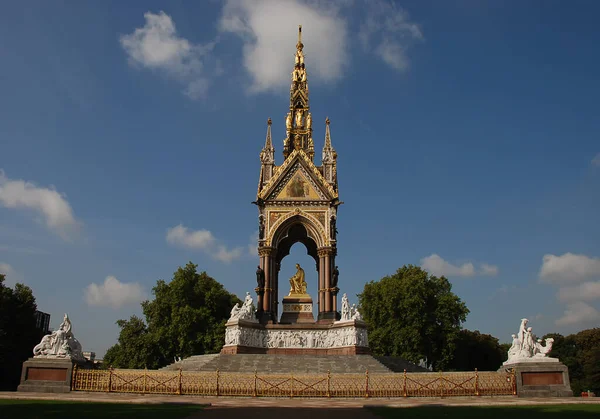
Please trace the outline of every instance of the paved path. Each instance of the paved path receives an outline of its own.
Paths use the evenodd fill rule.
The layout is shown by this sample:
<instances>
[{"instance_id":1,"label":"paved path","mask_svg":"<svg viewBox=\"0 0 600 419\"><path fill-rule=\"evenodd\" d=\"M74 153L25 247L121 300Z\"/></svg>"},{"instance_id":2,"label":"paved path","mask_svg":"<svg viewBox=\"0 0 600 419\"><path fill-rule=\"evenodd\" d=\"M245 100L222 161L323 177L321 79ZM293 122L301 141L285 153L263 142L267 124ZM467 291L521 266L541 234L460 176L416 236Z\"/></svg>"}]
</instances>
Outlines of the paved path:
<instances>
[{"instance_id":1,"label":"paved path","mask_svg":"<svg viewBox=\"0 0 600 419\"><path fill-rule=\"evenodd\" d=\"M45 393L9 392L0 392L0 399L20 399L55 400L93 402L132 403L186 403L210 406L209 411L221 409L246 408L272 408L273 411L287 408L285 415L291 419L294 412L289 408L348 409L354 409L369 406L405 407L441 405L450 406L496 406L546 404L600 404L600 397L590 398L573 397L569 398L519 398L512 396L484 397L420 398L362 398L348 399L334 398L330 399L322 398L259 398L231 397L209 397L165 395L150 395L115 393L74 392L58 394Z\"/></svg>"}]
</instances>

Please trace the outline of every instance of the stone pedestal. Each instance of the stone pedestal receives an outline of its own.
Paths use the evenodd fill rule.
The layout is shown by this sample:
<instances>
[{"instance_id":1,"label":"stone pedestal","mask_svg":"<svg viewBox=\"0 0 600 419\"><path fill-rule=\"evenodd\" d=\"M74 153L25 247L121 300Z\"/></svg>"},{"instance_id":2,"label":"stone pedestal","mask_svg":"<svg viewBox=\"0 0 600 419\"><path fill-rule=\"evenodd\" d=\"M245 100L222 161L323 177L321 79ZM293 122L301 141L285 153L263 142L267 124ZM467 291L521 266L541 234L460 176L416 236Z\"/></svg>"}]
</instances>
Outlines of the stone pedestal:
<instances>
[{"instance_id":1,"label":"stone pedestal","mask_svg":"<svg viewBox=\"0 0 600 419\"><path fill-rule=\"evenodd\" d=\"M31 358L23 363L21 379L21 383L18 387L18 391L33 392L62 393L70 392L73 368L76 362L70 359L44 358Z\"/></svg>"},{"instance_id":2,"label":"stone pedestal","mask_svg":"<svg viewBox=\"0 0 600 419\"><path fill-rule=\"evenodd\" d=\"M517 393L518 397L570 397L574 395L571 389L568 371L567 367L555 358L527 358L527 360L517 360L513 362L505 362L500 370L504 370L507 368L514 368L515 374Z\"/></svg>"},{"instance_id":3,"label":"stone pedestal","mask_svg":"<svg viewBox=\"0 0 600 419\"><path fill-rule=\"evenodd\" d=\"M312 298L308 295L301 296L287 296L283 298L283 309L280 321L281 324L310 323L314 323Z\"/></svg>"}]
</instances>

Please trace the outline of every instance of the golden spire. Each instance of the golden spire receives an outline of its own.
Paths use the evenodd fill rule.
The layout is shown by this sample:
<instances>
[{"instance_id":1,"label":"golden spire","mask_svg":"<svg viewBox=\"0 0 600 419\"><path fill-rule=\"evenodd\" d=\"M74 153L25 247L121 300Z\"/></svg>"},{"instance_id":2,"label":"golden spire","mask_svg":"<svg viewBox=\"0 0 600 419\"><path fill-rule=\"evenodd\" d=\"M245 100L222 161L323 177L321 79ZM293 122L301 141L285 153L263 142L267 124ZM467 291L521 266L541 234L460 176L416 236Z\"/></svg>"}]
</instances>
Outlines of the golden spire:
<instances>
[{"instance_id":1,"label":"golden spire","mask_svg":"<svg viewBox=\"0 0 600 419\"><path fill-rule=\"evenodd\" d=\"M285 159L296 148L302 149L308 154L311 159L314 157L314 146L312 140L312 117L309 106L307 74L305 64L305 58L303 50L302 35L302 26L298 25L298 33L297 50L294 56L294 66L291 76L292 82L290 88L290 105L289 112L286 116L286 136L283 153Z\"/></svg>"},{"instance_id":2,"label":"golden spire","mask_svg":"<svg viewBox=\"0 0 600 419\"><path fill-rule=\"evenodd\" d=\"M274 164L274 148L272 144L271 128L272 122L271 118L268 118L267 125L267 132L266 136L265 145L260 154L260 159L263 164L270 164L270 165Z\"/></svg>"}]
</instances>

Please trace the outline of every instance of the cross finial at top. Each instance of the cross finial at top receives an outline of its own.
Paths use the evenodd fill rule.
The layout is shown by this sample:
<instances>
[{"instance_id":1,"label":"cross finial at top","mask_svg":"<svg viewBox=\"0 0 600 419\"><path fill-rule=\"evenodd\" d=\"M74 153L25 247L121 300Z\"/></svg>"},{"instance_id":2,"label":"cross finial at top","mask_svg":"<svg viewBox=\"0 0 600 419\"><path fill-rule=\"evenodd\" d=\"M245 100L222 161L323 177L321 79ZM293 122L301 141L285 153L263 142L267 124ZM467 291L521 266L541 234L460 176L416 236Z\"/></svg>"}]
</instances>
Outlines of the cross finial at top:
<instances>
[{"instance_id":1,"label":"cross finial at top","mask_svg":"<svg viewBox=\"0 0 600 419\"><path fill-rule=\"evenodd\" d=\"M301 51L303 49L302 36L302 25L299 25L298 34L298 38L297 49Z\"/></svg>"}]
</instances>

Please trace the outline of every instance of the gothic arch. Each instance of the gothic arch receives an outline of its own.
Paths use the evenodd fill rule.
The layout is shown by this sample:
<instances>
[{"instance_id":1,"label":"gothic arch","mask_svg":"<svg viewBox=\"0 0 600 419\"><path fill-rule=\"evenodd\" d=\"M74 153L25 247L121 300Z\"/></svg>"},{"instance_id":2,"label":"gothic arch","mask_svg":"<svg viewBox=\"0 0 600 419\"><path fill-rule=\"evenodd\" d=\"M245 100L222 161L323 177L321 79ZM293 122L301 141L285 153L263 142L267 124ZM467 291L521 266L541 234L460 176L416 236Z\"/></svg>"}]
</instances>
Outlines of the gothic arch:
<instances>
[{"instance_id":1,"label":"gothic arch","mask_svg":"<svg viewBox=\"0 0 600 419\"><path fill-rule=\"evenodd\" d=\"M314 260L317 273L319 294L318 298L319 314L319 319L330 317L335 320L337 288L331 285L330 280L336 251L328 245L325 228L317 218L299 208L297 208L276 221L270 229L266 242L266 246L259 247L259 254L261 258L261 266L265 272L266 281L264 298L259 298L263 313L269 313L267 317L273 321L277 321L278 311L278 305L279 273L281 261L289 254L292 246L299 242L305 245L307 252Z\"/></svg>"},{"instance_id":2,"label":"gothic arch","mask_svg":"<svg viewBox=\"0 0 600 419\"><path fill-rule=\"evenodd\" d=\"M269 245L277 248L287 238L291 238L290 234L292 228L299 225L303 227L306 233L306 238L311 240L316 245L317 249L326 245L325 234L324 228L316 218L301 210L297 210L282 217L273 225L270 236ZM296 240L295 242L302 240Z\"/></svg>"}]
</instances>

